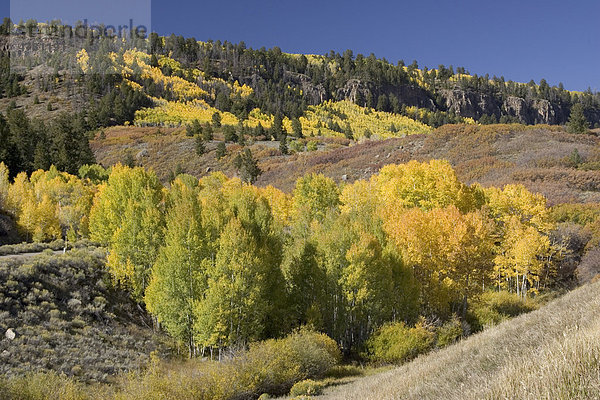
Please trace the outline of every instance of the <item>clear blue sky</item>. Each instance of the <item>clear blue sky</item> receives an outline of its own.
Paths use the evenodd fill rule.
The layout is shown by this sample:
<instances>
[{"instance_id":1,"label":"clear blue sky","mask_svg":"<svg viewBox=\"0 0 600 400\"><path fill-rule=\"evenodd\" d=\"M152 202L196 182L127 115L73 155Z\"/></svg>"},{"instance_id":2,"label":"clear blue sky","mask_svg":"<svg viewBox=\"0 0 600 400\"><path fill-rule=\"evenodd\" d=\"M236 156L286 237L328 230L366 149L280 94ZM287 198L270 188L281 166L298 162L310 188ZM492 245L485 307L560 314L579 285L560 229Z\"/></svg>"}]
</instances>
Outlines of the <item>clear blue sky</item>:
<instances>
[{"instance_id":1,"label":"clear blue sky","mask_svg":"<svg viewBox=\"0 0 600 400\"><path fill-rule=\"evenodd\" d=\"M503 1L475 0L408 1L308 0L301 1L271 0L258 1L242 0L228 1L152 0L152 29L163 35L174 33L202 40L217 39L235 42L243 41L254 48L278 46L285 52L322 54L332 50L341 52L350 47L355 53L374 54L394 62L400 59L410 62L415 58L421 66L435 67L440 64L462 66L474 73L496 75L518 81L547 79L550 84L564 83L569 90L585 90L588 86L600 92L600 0L577 0L572 2L552 0L507 0ZM22 8L38 19L47 18L49 8L56 10L60 4L73 4L75 0L12 0L14 4L23 4ZM106 5L117 2L121 7L108 6L103 9L124 9L123 5L151 0L95 0L82 3Z\"/></svg>"}]
</instances>

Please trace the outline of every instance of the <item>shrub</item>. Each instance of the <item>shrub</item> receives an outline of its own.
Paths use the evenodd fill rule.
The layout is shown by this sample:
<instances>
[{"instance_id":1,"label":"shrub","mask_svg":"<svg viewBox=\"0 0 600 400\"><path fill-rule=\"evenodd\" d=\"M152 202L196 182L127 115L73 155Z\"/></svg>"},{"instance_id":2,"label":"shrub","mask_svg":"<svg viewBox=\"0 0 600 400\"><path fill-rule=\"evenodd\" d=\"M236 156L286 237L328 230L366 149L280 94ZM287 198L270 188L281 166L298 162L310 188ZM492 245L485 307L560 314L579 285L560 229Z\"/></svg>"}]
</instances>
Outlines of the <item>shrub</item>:
<instances>
[{"instance_id":1,"label":"shrub","mask_svg":"<svg viewBox=\"0 0 600 400\"><path fill-rule=\"evenodd\" d=\"M461 322L455 314L450 320L437 329L437 339L436 343L437 347L444 347L448 345L453 344L461 338L463 334L463 330Z\"/></svg>"},{"instance_id":2,"label":"shrub","mask_svg":"<svg viewBox=\"0 0 600 400\"><path fill-rule=\"evenodd\" d=\"M304 145L302 141L298 140L295 140L290 143L290 150L297 153L305 151L304 150Z\"/></svg>"},{"instance_id":3,"label":"shrub","mask_svg":"<svg viewBox=\"0 0 600 400\"><path fill-rule=\"evenodd\" d=\"M22 377L9 379L0 383L0 399L7 399L32 400L43 400L47 399L62 400L78 400L91 399L92 396L87 395L84 385L76 382L64 375L61 375L52 372L44 374L40 373L26 375Z\"/></svg>"},{"instance_id":4,"label":"shrub","mask_svg":"<svg viewBox=\"0 0 600 400\"><path fill-rule=\"evenodd\" d=\"M316 151L318 148L318 142L313 140L311 141L309 141L306 146L308 152Z\"/></svg>"},{"instance_id":5,"label":"shrub","mask_svg":"<svg viewBox=\"0 0 600 400\"><path fill-rule=\"evenodd\" d=\"M422 320L414 327L408 327L402 322L385 325L375 332L366 344L369 357L372 361L391 363L400 363L411 359L429 350L434 343L435 335L431 328L426 325Z\"/></svg>"},{"instance_id":6,"label":"shrub","mask_svg":"<svg viewBox=\"0 0 600 400\"><path fill-rule=\"evenodd\" d=\"M352 365L340 365L334 367L327 371L326 376L328 378L340 379L342 378L363 375L363 371L360 367Z\"/></svg>"},{"instance_id":7,"label":"shrub","mask_svg":"<svg viewBox=\"0 0 600 400\"><path fill-rule=\"evenodd\" d=\"M321 377L341 360L341 354L336 343L326 335L304 330L290 335L283 339L277 340L269 340L253 345L247 353L248 371L252 377L258 378L262 381L259 385L259 391L278 395L285 394L294 383L304 379Z\"/></svg>"},{"instance_id":8,"label":"shrub","mask_svg":"<svg viewBox=\"0 0 600 400\"><path fill-rule=\"evenodd\" d=\"M312 380L308 379L296 383L292 387L290 391L290 395L295 397L298 396L316 396L321 394L325 386L324 383L319 382Z\"/></svg>"},{"instance_id":9,"label":"shrub","mask_svg":"<svg viewBox=\"0 0 600 400\"><path fill-rule=\"evenodd\" d=\"M306 330L301 330L282 339L273 339L251 345L249 350L240 353L228 360L218 362L194 360L178 365L165 364L152 367L142 376L130 375L127 381L122 385L123 389L116 398L125 399L186 399L190 398L209 399L255 398L261 395L285 395L296 382L323 377L327 371L340 361L341 354L335 342L326 335Z\"/></svg>"},{"instance_id":10,"label":"shrub","mask_svg":"<svg viewBox=\"0 0 600 400\"><path fill-rule=\"evenodd\" d=\"M486 326L497 324L509 318L537 309L537 305L533 300L529 299L524 300L516 294L505 291L497 292L493 291L484 293L477 302L473 303L471 311L474 328L480 329Z\"/></svg>"}]
</instances>

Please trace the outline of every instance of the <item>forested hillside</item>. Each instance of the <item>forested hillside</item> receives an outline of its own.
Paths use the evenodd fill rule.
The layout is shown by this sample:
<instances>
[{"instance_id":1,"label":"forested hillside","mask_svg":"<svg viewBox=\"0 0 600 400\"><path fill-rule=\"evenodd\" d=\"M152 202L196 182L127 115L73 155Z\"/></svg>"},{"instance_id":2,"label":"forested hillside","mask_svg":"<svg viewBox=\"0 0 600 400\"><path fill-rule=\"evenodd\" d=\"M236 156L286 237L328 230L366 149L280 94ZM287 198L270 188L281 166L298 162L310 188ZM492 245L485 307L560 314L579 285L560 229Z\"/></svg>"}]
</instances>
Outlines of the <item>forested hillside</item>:
<instances>
[{"instance_id":1,"label":"forested hillside","mask_svg":"<svg viewBox=\"0 0 600 400\"><path fill-rule=\"evenodd\" d=\"M286 395L312 395L351 376L368 374L381 365L401 364L430 351L439 350L518 315L532 311L566 291L598 279L600 271L600 93L570 91L545 82L516 83L500 77L477 76L460 67L443 66L433 69L352 53L316 55L288 54L279 49L249 49L246 45L153 34L128 40L78 35L59 21L13 23L6 18L0 28L0 243L23 242L0 247L0 359L0 397L24 399L252 399ZM168 353L162 340L173 341Z\"/></svg>"},{"instance_id":2,"label":"forested hillside","mask_svg":"<svg viewBox=\"0 0 600 400\"><path fill-rule=\"evenodd\" d=\"M46 54L51 61L42 68L35 68L36 59L49 49L65 47L65 27L56 22L46 24L29 21L23 26L11 25L10 21L5 21L2 30L4 35L12 33L10 50L16 55L29 55L31 68L22 74L11 74L3 78L3 96L9 98L39 90L43 94L51 94L58 89L60 101L89 99L93 95L100 96L112 91L122 78L131 79L142 86L135 86L154 99L155 106L174 108L169 102L197 102L186 106L209 110L211 106L223 113L230 113L243 120L256 108L268 115L281 114L291 119L302 117L310 105L347 100L360 106L409 116L434 127L463 118L472 118L483 123L504 122L563 124L567 122L572 106L578 102L584 106L586 116L593 125L600 122L600 98L593 92L568 92L562 85L550 86L543 78L539 82L519 83L496 77L472 75L462 67L440 66L435 69L419 68L417 62L391 64L387 60L346 51L342 54L332 52L325 55L300 55L283 53L279 48L265 49L250 49L243 43L234 44L220 41L199 42L194 39L177 36L161 37L151 33L148 44L130 43L129 48L147 49L145 60L138 59L132 69L131 58L122 55L125 48L105 38L71 39L66 43L72 59L62 59ZM68 63L75 63L77 58L86 77L71 77L64 73ZM112 110L116 121L133 118L120 110ZM30 78L27 87L21 83L24 78ZM117 52L117 59L110 55L111 50ZM44 46L38 45L42 33ZM135 108L145 104L126 104ZM78 89L84 83L83 93ZM168 121L154 120L160 124Z\"/></svg>"}]
</instances>

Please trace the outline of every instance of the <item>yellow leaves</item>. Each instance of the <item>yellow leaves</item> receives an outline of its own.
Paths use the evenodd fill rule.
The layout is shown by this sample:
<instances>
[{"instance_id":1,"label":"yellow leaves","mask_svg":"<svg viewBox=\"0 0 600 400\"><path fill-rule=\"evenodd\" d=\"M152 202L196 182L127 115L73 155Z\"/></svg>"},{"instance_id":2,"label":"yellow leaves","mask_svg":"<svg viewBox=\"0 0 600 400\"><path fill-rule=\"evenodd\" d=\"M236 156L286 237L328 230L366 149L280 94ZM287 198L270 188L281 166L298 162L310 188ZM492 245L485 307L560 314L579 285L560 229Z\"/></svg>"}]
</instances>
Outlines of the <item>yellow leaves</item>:
<instances>
[{"instance_id":1,"label":"yellow leaves","mask_svg":"<svg viewBox=\"0 0 600 400\"><path fill-rule=\"evenodd\" d=\"M155 108L146 108L136 111L134 121L136 126L156 125L177 126L190 124L193 120L197 120L201 123L211 123L213 114L219 110L210 106L203 100L194 100L183 102L170 101L154 98ZM238 125L238 119L232 114L227 112L221 112L222 120L222 125Z\"/></svg>"},{"instance_id":2,"label":"yellow leaves","mask_svg":"<svg viewBox=\"0 0 600 400\"><path fill-rule=\"evenodd\" d=\"M274 219L279 226L286 226L290 224L293 213L293 200L292 196L277 189L270 185L260 190L260 194L266 198L271 208Z\"/></svg>"},{"instance_id":3,"label":"yellow leaves","mask_svg":"<svg viewBox=\"0 0 600 400\"><path fill-rule=\"evenodd\" d=\"M373 212L380 203L380 201L377 188L373 180L368 181L364 180L358 180L353 183L344 186L340 195L341 207L341 211L345 213L349 213L353 211L367 209Z\"/></svg>"},{"instance_id":4,"label":"yellow leaves","mask_svg":"<svg viewBox=\"0 0 600 400\"><path fill-rule=\"evenodd\" d=\"M321 175L313 174L309 174L297 180L294 192L294 203L295 211L297 215L303 214L309 216L310 219L322 220L328 212L337 210L340 202L339 197L340 196L339 189L335 182L330 178Z\"/></svg>"},{"instance_id":5,"label":"yellow leaves","mask_svg":"<svg viewBox=\"0 0 600 400\"><path fill-rule=\"evenodd\" d=\"M465 185L459 181L451 165L446 161L432 160L428 163L420 163L413 160L406 164L384 166L377 175L372 178L378 189L379 195L386 211L404 207L418 207L425 210L437 207L445 207L449 205L454 205L464 212L479 207L476 190Z\"/></svg>"},{"instance_id":6,"label":"yellow leaves","mask_svg":"<svg viewBox=\"0 0 600 400\"><path fill-rule=\"evenodd\" d=\"M79 65L83 72L83 73L87 73L90 69L89 64L89 56L86 50L82 49L76 54L76 58Z\"/></svg>"},{"instance_id":7,"label":"yellow leaves","mask_svg":"<svg viewBox=\"0 0 600 400\"><path fill-rule=\"evenodd\" d=\"M30 238L37 242L58 239L61 234L60 226L57 215L57 205L46 195L44 195L41 202L37 203L34 197L30 196L23 201L17 222L20 229Z\"/></svg>"},{"instance_id":8,"label":"yellow leaves","mask_svg":"<svg viewBox=\"0 0 600 400\"><path fill-rule=\"evenodd\" d=\"M90 209L93 192L93 187L86 185L76 177L65 173L59 172L53 167L48 171L37 170L33 173L30 180L25 173L20 173L8 190L7 203L7 211L16 218L19 227L27 237L37 241L43 241L60 238L62 233L71 232L71 236L80 237L87 232L87 216Z\"/></svg>"},{"instance_id":9,"label":"yellow leaves","mask_svg":"<svg viewBox=\"0 0 600 400\"><path fill-rule=\"evenodd\" d=\"M392 241L400 251L406 263L416 269L427 295L428 302L439 310L445 309L447 302L451 300L448 296L453 292L455 296L459 293L463 296L470 296L481 289L481 284L491 277L493 253L493 226L479 211L463 214L455 206L451 205L445 208L435 208L429 211L425 211L419 208L412 208L404 212L400 212L384 221L384 228Z\"/></svg>"},{"instance_id":10,"label":"yellow leaves","mask_svg":"<svg viewBox=\"0 0 600 400\"><path fill-rule=\"evenodd\" d=\"M131 81L127 79L124 80L125 84L129 85L132 89L142 91L143 89L143 87L139 84L137 82Z\"/></svg>"},{"instance_id":11,"label":"yellow leaves","mask_svg":"<svg viewBox=\"0 0 600 400\"><path fill-rule=\"evenodd\" d=\"M116 251L110 251L107 257L107 266L111 272L114 281L124 287L130 287L131 283L131 277L134 273L134 266L130 259L122 260Z\"/></svg>"},{"instance_id":12,"label":"yellow leaves","mask_svg":"<svg viewBox=\"0 0 600 400\"><path fill-rule=\"evenodd\" d=\"M546 205L546 200L543 195L531 193L522 185L518 185L510 184L501 189L493 187L485 190L486 202L494 218L506 224L511 220L513 216L517 217L521 223L533 226L541 232L549 232L553 227L550 216L550 211Z\"/></svg>"},{"instance_id":13,"label":"yellow leaves","mask_svg":"<svg viewBox=\"0 0 600 400\"><path fill-rule=\"evenodd\" d=\"M33 240L39 242L47 240L51 240L60 238L61 232L57 211L58 205L50 199L49 195L44 195L41 202L37 207L34 214L35 218L35 225L33 231Z\"/></svg>"},{"instance_id":14,"label":"yellow leaves","mask_svg":"<svg viewBox=\"0 0 600 400\"><path fill-rule=\"evenodd\" d=\"M436 113L426 108L418 108L414 106L409 106L404 109L404 114L417 120L431 120L430 118ZM469 125L475 125L476 121L472 118L468 117L459 117L461 123ZM442 113L446 114L445 112Z\"/></svg>"},{"instance_id":15,"label":"yellow leaves","mask_svg":"<svg viewBox=\"0 0 600 400\"><path fill-rule=\"evenodd\" d=\"M316 106L310 106L300 120L305 135L313 136L317 135L330 136L343 137L345 133L330 129L336 125L343 129L349 124L356 140L363 137L367 131L373 135L382 138L399 137L414 134L430 133L432 129L428 126L407 117L396 114L377 111L361 107L349 101L342 101L336 102L328 101ZM394 127L396 132L391 131Z\"/></svg>"},{"instance_id":16,"label":"yellow leaves","mask_svg":"<svg viewBox=\"0 0 600 400\"><path fill-rule=\"evenodd\" d=\"M521 222L518 216L514 215L508 219L504 237L501 246L501 250L495 258L495 264L496 272L504 276L514 279L520 276L528 280L529 284L528 288L530 292L540 280L544 271L553 272L550 260L554 250L551 245L550 240L547 236L539 232L535 227L527 225ZM522 288L517 287L517 293Z\"/></svg>"},{"instance_id":17,"label":"yellow leaves","mask_svg":"<svg viewBox=\"0 0 600 400\"><path fill-rule=\"evenodd\" d=\"M253 90L251 87L244 84L240 85L238 81L236 80L232 86L233 89L231 97L232 96L239 94L242 98L246 98L253 94Z\"/></svg>"}]
</instances>

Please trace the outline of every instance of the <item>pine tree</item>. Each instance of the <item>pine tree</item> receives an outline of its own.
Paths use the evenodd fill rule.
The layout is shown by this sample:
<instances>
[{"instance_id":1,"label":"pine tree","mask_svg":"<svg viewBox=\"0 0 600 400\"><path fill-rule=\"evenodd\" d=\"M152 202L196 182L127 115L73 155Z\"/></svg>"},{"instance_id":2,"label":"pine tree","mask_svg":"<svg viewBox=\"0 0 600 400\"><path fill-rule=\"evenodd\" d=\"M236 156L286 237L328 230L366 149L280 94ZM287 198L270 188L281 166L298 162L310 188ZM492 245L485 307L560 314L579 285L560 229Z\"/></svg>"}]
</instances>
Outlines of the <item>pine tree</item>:
<instances>
[{"instance_id":1,"label":"pine tree","mask_svg":"<svg viewBox=\"0 0 600 400\"><path fill-rule=\"evenodd\" d=\"M348 123L347 123L344 129L344 134L347 139L354 140L354 135L350 124Z\"/></svg>"},{"instance_id":2,"label":"pine tree","mask_svg":"<svg viewBox=\"0 0 600 400\"><path fill-rule=\"evenodd\" d=\"M245 182L250 183L254 183L258 177L262 172L258 166L257 160L254 158L250 149L246 147L246 149L237 155L235 161L234 159L234 164L237 169L241 179Z\"/></svg>"},{"instance_id":3,"label":"pine tree","mask_svg":"<svg viewBox=\"0 0 600 400\"><path fill-rule=\"evenodd\" d=\"M577 103L572 107L571 112L567 126L567 131L570 133L587 133L589 129L589 123L584 114L584 109L582 103Z\"/></svg>"},{"instance_id":4,"label":"pine tree","mask_svg":"<svg viewBox=\"0 0 600 400\"><path fill-rule=\"evenodd\" d=\"M3 162L0 162L0 212L6 212L7 210L8 194L10 186L9 177L9 170Z\"/></svg>"},{"instance_id":5,"label":"pine tree","mask_svg":"<svg viewBox=\"0 0 600 400\"><path fill-rule=\"evenodd\" d=\"M222 127L221 126L222 118L220 113L218 111L212 114L212 125L216 128Z\"/></svg>"},{"instance_id":6,"label":"pine tree","mask_svg":"<svg viewBox=\"0 0 600 400\"><path fill-rule=\"evenodd\" d=\"M277 113L274 117L273 123L270 131L271 137L278 140L283 133L283 120L281 114Z\"/></svg>"},{"instance_id":7,"label":"pine tree","mask_svg":"<svg viewBox=\"0 0 600 400\"><path fill-rule=\"evenodd\" d=\"M381 94L378 98L376 109L380 111L388 111L389 109L389 99L387 95L385 94Z\"/></svg>"},{"instance_id":8,"label":"pine tree","mask_svg":"<svg viewBox=\"0 0 600 400\"><path fill-rule=\"evenodd\" d=\"M195 146L197 155L200 156L204 155L206 151L206 146L203 138L201 137L203 136L198 135L195 139Z\"/></svg>"},{"instance_id":9,"label":"pine tree","mask_svg":"<svg viewBox=\"0 0 600 400\"><path fill-rule=\"evenodd\" d=\"M282 134L280 134L279 139L280 142L279 147L281 154L286 155L288 154L287 137L286 135Z\"/></svg>"},{"instance_id":10,"label":"pine tree","mask_svg":"<svg viewBox=\"0 0 600 400\"><path fill-rule=\"evenodd\" d=\"M294 136L298 138L303 138L302 125L299 119L297 118L293 118L291 124L292 122L292 131Z\"/></svg>"},{"instance_id":11,"label":"pine tree","mask_svg":"<svg viewBox=\"0 0 600 400\"><path fill-rule=\"evenodd\" d=\"M211 125L207 124L201 130L202 135L205 141L212 141L214 137L213 136L213 129Z\"/></svg>"}]
</instances>

